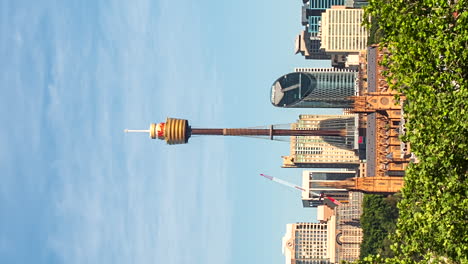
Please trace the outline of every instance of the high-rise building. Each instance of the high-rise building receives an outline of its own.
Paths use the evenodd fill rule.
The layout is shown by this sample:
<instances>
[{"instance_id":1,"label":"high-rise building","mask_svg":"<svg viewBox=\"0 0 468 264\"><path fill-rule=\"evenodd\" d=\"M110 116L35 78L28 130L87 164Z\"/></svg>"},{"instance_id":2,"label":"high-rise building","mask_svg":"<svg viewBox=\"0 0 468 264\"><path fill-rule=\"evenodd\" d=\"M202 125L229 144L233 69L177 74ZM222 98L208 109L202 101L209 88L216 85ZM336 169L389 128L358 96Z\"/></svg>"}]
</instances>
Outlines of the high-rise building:
<instances>
[{"instance_id":1,"label":"high-rise building","mask_svg":"<svg viewBox=\"0 0 468 264\"><path fill-rule=\"evenodd\" d=\"M363 8L363 7L368 5L368 1L366 0L345 0L345 4L344 5L349 8Z\"/></svg>"},{"instance_id":2,"label":"high-rise building","mask_svg":"<svg viewBox=\"0 0 468 264\"><path fill-rule=\"evenodd\" d=\"M318 170L310 171L312 170L308 170L303 172L303 176L308 176L305 178L307 178L311 180L311 184L317 188L325 188L325 186L320 184L323 181L335 181L344 180L352 178L356 176L356 171L352 170Z\"/></svg>"},{"instance_id":3,"label":"high-rise building","mask_svg":"<svg viewBox=\"0 0 468 264\"><path fill-rule=\"evenodd\" d=\"M357 172L353 171L330 171L332 170L314 171L307 170L302 172L302 188L306 190L302 192L302 199L303 207L317 207L321 205L325 202L324 197L330 197L342 203L347 203L349 199L349 190L342 188L338 188L324 184L331 181L344 180L355 177Z\"/></svg>"},{"instance_id":4,"label":"high-rise building","mask_svg":"<svg viewBox=\"0 0 468 264\"><path fill-rule=\"evenodd\" d=\"M283 254L285 254L286 264L322 264L335 263L336 259L336 249L335 245L336 229L336 223L335 216L331 216L331 218L328 222L316 223L306 223L288 224L286 233L283 238L282 241Z\"/></svg>"},{"instance_id":5,"label":"high-rise building","mask_svg":"<svg viewBox=\"0 0 468 264\"><path fill-rule=\"evenodd\" d=\"M355 261L359 259L360 253L360 244L362 243L363 235L360 219L362 212L363 193L359 192L349 192L348 203L340 205L335 209L336 215L336 223L337 243L339 244L338 251L338 261Z\"/></svg>"},{"instance_id":6,"label":"high-rise building","mask_svg":"<svg viewBox=\"0 0 468 264\"><path fill-rule=\"evenodd\" d=\"M308 25L308 30L312 36L318 36L319 30L321 19L321 15L325 10L330 8L333 6L344 6L344 0L310 0L305 2L302 8L302 21L303 25Z\"/></svg>"},{"instance_id":7,"label":"high-rise building","mask_svg":"<svg viewBox=\"0 0 468 264\"><path fill-rule=\"evenodd\" d=\"M271 102L274 106L290 108L351 108L353 101L349 98L357 93L357 82L358 72L354 70L339 69L333 68L297 68L295 72L284 75L277 79L273 84L271 88Z\"/></svg>"},{"instance_id":8,"label":"high-rise building","mask_svg":"<svg viewBox=\"0 0 468 264\"><path fill-rule=\"evenodd\" d=\"M331 55L326 53L321 47L321 41L319 37L312 37L306 26L306 30L304 30L296 37L295 44L295 54L300 53L307 59L323 60L327 60L331 59Z\"/></svg>"},{"instance_id":9,"label":"high-rise building","mask_svg":"<svg viewBox=\"0 0 468 264\"><path fill-rule=\"evenodd\" d=\"M286 234L283 238L283 253L286 257L286 263L296 264L301 263L340 263L343 261L355 261L359 259L360 251L360 244L362 243L363 235L360 218L362 213L362 208L363 194L360 192L349 192L348 203L344 203L336 207L331 208L323 204L317 208L317 218L321 223L301 223L294 225L287 225L287 230ZM330 255L312 255L316 258L312 260L310 252L306 249L315 248L306 245L313 245L321 249L326 244L328 246L327 253L334 253L334 256ZM310 234L317 235L321 235L328 238L327 242L321 241L321 243L309 241L305 239L312 238ZM309 256L309 259L299 258L302 256ZM327 234L319 230L324 230L326 225ZM323 253L323 250L318 252Z\"/></svg>"},{"instance_id":10,"label":"high-rise building","mask_svg":"<svg viewBox=\"0 0 468 264\"><path fill-rule=\"evenodd\" d=\"M321 25L320 29L321 33L321 47L328 53L337 53L341 54L346 53L353 53L358 54L361 50L366 50L367 46L368 33L366 28L362 26L363 20L363 9L347 9L343 6L335 6L322 13Z\"/></svg>"},{"instance_id":11,"label":"high-rise building","mask_svg":"<svg viewBox=\"0 0 468 264\"><path fill-rule=\"evenodd\" d=\"M319 205L317 208L317 220L321 222L326 222L330 220L332 216L336 215L335 214L335 209L326 205Z\"/></svg>"},{"instance_id":12,"label":"high-rise building","mask_svg":"<svg viewBox=\"0 0 468 264\"><path fill-rule=\"evenodd\" d=\"M283 158L283 167L288 168L345 168L356 169L359 165L359 158L356 153L358 138L357 131L358 127L357 123L356 116L352 115L300 115L298 122L291 125L295 129L311 130L320 129L325 131L328 129L346 131L342 136L293 136L290 140L290 155Z\"/></svg>"}]
</instances>

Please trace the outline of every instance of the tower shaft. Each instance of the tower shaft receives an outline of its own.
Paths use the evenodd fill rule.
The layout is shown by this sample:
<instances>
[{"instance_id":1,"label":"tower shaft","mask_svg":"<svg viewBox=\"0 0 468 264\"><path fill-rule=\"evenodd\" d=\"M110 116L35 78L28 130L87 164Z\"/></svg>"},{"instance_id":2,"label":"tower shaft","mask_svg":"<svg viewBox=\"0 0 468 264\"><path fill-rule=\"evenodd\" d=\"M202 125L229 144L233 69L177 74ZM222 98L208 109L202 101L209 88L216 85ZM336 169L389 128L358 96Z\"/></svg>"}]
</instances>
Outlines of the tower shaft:
<instances>
[{"instance_id":1,"label":"tower shaft","mask_svg":"<svg viewBox=\"0 0 468 264\"><path fill-rule=\"evenodd\" d=\"M270 136L271 139L275 136L343 136L344 131L340 130L307 130L285 129L275 129L272 127L269 129L262 129L240 128L191 128L191 135L211 135L234 136Z\"/></svg>"}]
</instances>

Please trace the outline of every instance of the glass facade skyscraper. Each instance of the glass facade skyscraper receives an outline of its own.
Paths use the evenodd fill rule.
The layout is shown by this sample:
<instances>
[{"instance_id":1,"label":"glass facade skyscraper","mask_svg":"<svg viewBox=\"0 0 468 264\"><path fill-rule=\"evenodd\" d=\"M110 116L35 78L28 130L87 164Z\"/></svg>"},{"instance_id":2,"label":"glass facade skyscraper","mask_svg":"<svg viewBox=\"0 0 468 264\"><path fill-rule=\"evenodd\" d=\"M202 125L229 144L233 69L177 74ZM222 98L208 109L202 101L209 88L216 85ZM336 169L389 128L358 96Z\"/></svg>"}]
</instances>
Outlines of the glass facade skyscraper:
<instances>
[{"instance_id":1,"label":"glass facade skyscraper","mask_svg":"<svg viewBox=\"0 0 468 264\"><path fill-rule=\"evenodd\" d=\"M352 100L348 97L355 96L357 87L356 83L358 74L357 71L347 70L332 68L298 68L296 72L290 73L280 77L273 84L271 90L271 101L274 106L290 108L350 108L352 105Z\"/></svg>"},{"instance_id":2,"label":"glass facade skyscraper","mask_svg":"<svg viewBox=\"0 0 468 264\"><path fill-rule=\"evenodd\" d=\"M307 30L303 30L296 38L295 45L295 53L301 53L307 59L312 59L327 60L331 59L331 55L326 53L321 47L321 41L319 37L311 37L311 34Z\"/></svg>"},{"instance_id":3,"label":"glass facade skyscraper","mask_svg":"<svg viewBox=\"0 0 468 264\"><path fill-rule=\"evenodd\" d=\"M310 32L312 36L317 36L319 30L321 18L321 13L332 6L339 5L341 6L344 5L345 0L309 0L305 5L307 8L306 14L308 23L308 31Z\"/></svg>"}]
</instances>

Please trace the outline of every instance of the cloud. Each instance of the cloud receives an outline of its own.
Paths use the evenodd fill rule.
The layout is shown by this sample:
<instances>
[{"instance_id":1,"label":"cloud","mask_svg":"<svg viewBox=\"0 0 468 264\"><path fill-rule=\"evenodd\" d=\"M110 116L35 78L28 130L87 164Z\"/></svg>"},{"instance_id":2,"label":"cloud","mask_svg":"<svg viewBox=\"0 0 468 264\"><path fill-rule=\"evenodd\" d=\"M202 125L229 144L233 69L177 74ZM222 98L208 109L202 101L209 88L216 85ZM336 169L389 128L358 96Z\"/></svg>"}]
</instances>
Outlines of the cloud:
<instances>
[{"instance_id":1,"label":"cloud","mask_svg":"<svg viewBox=\"0 0 468 264\"><path fill-rule=\"evenodd\" d=\"M229 255L230 231L229 208L226 193L224 146L222 142L197 141L198 146L164 146L162 142L151 142L147 138L134 135L124 135L121 131L124 125L149 125L148 121L162 116L156 112L174 111L178 114L188 114L213 120L220 119L220 112L211 104L201 105L208 98L215 98L216 104L221 104L222 93L218 91L216 75L213 69L204 68L204 59L199 53L197 45L192 45L191 56L177 56L167 53L162 60L152 60L158 56L146 43L154 41L156 47L171 46L176 49L178 45L172 39L156 38L152 35L144 36L148 29L144 25L154 23L147 5L131 5L121 14L122 8L108 7L98 24L104 27L112 24L116 17L123 16L118 28L109 31L102 29L109 36L99 37L91 33L83 34L96 37L93 49L76 49L75 39L56 39L57 47L54 53L53 80L49 86L51 103L48 107L49 118L57 135L58 157L56 168L60 188L54 191L56 229L50 236L50 246L60 260L66 263L101 262L143 263L169 261L175 263L198 262L202 263L219 262ZM191 41L197 44L197 36L191 36ZM205 161L214 159L218 162L214 164ZM62 50L60 46L67 46L71 49ZM96 65L88 70L89 63ZM62 36L58 30L57 38Z\"/></svg>"},{"instance_id":2,"label":"cloud","mask_svg":"<svg viewBox=\"0 0 468 264\"><path fill-rule=\"evenodd\" d=\"M1 52L8 54L9 67L5 67L0 79L3 87L11 87L0 101L2 113L1 121L10 128L0 136L0 167L4 184L0 189L2 208L8 211L9 218L3 218L0 239L0 263L15 259L22 262L51 263L153 263L157 262L186 263L211 263L228 262L231 248L231 204L227 193L226 150L223 139L192 138L189 146L169 146L140 135L124 135L122 128L146 128L151 121L163 121L167 114L190 119L193 124L222 124L224 95L215 57L204 48L206 44L200 36L203 29L196 16L198 7L189 3L182 8L183 3L167 1L157 5L150 1L135 1L125 7L120 4L101 6L86 5L64 6L55 3L24 11L18 6L7 12L15 15L14 27L2 33Z\"/></svg>"}]
</instances>

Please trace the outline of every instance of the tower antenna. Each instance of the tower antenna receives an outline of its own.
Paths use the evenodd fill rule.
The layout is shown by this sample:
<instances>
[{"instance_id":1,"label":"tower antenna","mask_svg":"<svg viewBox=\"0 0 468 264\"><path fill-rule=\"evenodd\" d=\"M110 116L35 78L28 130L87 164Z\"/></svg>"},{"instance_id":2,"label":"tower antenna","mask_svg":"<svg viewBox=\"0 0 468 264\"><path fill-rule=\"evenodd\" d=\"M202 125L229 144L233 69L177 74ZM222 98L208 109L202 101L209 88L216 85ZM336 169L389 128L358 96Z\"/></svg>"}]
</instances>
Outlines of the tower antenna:
<instances>
[{"instance_id":1,"label":"tower antenna","mask_svg":"<svg viewBox=\"0 0 468 264\"><path fill-rule=\"evenodd\" d=\"M151 131L149 130L133 130L125 129L124 132L127 133L148 133Z\"/></svg>"}]
</instances>

